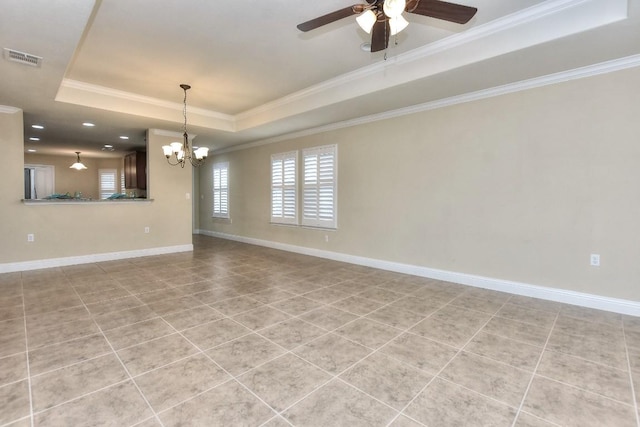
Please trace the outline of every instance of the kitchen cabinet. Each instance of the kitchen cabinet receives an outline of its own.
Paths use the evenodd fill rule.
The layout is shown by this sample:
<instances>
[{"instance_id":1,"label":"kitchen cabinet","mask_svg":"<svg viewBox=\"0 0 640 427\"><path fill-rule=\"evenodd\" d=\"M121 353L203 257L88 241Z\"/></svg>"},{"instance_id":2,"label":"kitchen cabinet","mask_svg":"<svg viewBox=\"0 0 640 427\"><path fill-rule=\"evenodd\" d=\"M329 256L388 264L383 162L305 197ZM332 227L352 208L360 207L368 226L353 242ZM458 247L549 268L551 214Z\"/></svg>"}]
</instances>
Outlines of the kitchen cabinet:
<instances>
[{"instance_id":1,"label":"kitchen cabinet","mask_svg":"<svg viewBox=\"0 0 640 427\"><path fill-rule=\"evenodd\" d=\"M125 185L125 189L137 189L146 190L147 179L146 174L147 163L146 152L142 151L136 151L126 155L124 159Z\"/></svg>"}]
</instances>

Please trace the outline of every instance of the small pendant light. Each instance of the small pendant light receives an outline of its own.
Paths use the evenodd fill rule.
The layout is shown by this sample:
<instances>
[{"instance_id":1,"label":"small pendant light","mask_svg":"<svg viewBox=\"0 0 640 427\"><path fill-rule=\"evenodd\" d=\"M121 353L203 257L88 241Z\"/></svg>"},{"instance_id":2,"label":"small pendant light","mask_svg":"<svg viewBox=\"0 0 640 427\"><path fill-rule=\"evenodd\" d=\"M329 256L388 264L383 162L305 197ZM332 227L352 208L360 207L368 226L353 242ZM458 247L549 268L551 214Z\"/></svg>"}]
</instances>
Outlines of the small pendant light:
<instances>
[{"instance_id":1,"label":"small pendant light","mask_svg":"<svg viewBox=\"0 0 640 427\"><path fill-rule=\"evenodd\" d=\"M75 163L70 166L70 168L78 170L85 170L88 168L81 162L80 157L80 153L82 152L75 152L77 155L77 159Z\"/></svg>"}]
</instances>

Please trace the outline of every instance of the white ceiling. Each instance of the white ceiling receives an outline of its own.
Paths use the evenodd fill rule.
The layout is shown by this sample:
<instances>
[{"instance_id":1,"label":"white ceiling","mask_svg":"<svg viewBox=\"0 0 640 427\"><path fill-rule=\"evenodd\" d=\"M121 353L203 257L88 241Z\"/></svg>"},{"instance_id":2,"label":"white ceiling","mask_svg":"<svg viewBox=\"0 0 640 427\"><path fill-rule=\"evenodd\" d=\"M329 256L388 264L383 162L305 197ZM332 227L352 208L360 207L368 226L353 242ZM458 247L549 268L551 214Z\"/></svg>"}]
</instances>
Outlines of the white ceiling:
<instances>
[{"instance_id":1,"label":"white ceiling","mask_svg":"<svg viewBox=\"0 0 640 427\"><path fill-rule=\"evenodd\" d=\"M295 25L352 4L354 0L293 1L105 0L67 0L58 3L47 0L0 0L0 46L44 57L41 68L0 60L0 104L22 108L25 113L25 148L35 148L41 153L71 153L79 149L88 156L105 154L99 150L105 143L117 146L119 152L144 143L144 132L148 127L180 132L182 120L182 82L193 86L188 95L189 132L197 135L195 143L215 150L439 100L628 56L640 54L640 0L464 0L455 2L479 8L477 14L468 24L460 25L406 13L410 24L384 52L371 54L359 48L368 38L351 17L303 34ZM81 128L82 121L96 122L95 129ZM45 131L35 131L30 127L34 123L45 124ZM39 142L27 141L33 135L41 137ZM129 142L119 140L120 135L130 136Z\"/></svg>"}]
</instances>

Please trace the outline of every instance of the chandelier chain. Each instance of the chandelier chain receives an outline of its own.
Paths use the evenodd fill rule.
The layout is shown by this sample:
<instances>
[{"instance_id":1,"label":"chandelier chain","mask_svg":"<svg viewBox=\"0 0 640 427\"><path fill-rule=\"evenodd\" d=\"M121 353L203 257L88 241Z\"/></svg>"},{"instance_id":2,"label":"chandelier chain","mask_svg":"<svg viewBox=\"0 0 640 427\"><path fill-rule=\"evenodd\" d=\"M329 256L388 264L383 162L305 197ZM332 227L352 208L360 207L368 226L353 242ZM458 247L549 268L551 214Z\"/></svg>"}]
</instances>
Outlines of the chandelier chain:
<instances>
[{"instance_id":1,"label":"chandelier chain","mask_svg":"<svg viewBox=\"0 0 640 427\"><path fill-rule=\"evenodd\" d=\"M187 88L183 86L184 93L183 108L183 112L184 124L183 129L184 133L187 133Z\"/></svg>"},{"instance_id":2,"label":"chandelier chain","mask_svg":"<svg viewBox=\"0 0 640 427\"><path fill-rule=\"evenodd\" d=\"M180 87L184 90L183 107L183 116L184 120L183 127L183 142L174 142L169 145L162 146L162 149L168 163L173 166L179 165L182 169L188 163L195 167L200 166L205 162L208 154L208 147L202 147L192 150L189 141L189 136L187 130L187 90L192 87L186 84L181 84Z\"/></svg>"}]
</instances>

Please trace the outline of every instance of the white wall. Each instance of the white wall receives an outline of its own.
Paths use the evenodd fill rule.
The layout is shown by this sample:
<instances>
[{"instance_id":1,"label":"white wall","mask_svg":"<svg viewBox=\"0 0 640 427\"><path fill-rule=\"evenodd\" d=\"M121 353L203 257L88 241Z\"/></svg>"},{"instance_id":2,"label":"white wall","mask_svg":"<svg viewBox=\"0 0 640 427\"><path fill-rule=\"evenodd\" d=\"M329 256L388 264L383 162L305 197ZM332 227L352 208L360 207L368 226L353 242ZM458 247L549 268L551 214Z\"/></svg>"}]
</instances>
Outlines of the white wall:
<instances>
[{"instance_id":1,"label":"white wall","mask_svg":"<svg viewBox=\"0 0 640 427\"><path fill-rule=\"evenodd\" d=\"M36 206L23 204L23 175L24 159L22 110L1 107L0 112L0 143L5 161L0 171L0 272L21 269L25 264L30 268L47 265L53 259L66 259L104 254L122 253L127 251L182 250L190 248L192 243L191 217L192 213L191 200L185 199L185 194L191 192L192 176L189 170L168 166L160 147L171 138L156 135L150 131L148 137L148 163L149 197L154 201L138 203L108 203L64 204ZM28 233L35 235L35 242L27 242ZM144 227L150 227L150 233L144 234Z\"/></svg>"},{"instance_id":2,"label":"white wall","mask_svg":"<svg viewBox=\"0 0 640 427\"><path fill-rule=\"evenodd\" d=\"M640 85L640 69L636 68L352 127L214 156L200 173L201 204L199 229L212 232L369 258L640 302L640 220L640 105L636 90ZM338 231L328 231L269 225L270 154L333 143L338 144ZM211 219L211 164L224 160L230 162L230 208L232 222ZM589 266L590 253L601 254L601 267Z\"/></svg>"}]
</instances>

